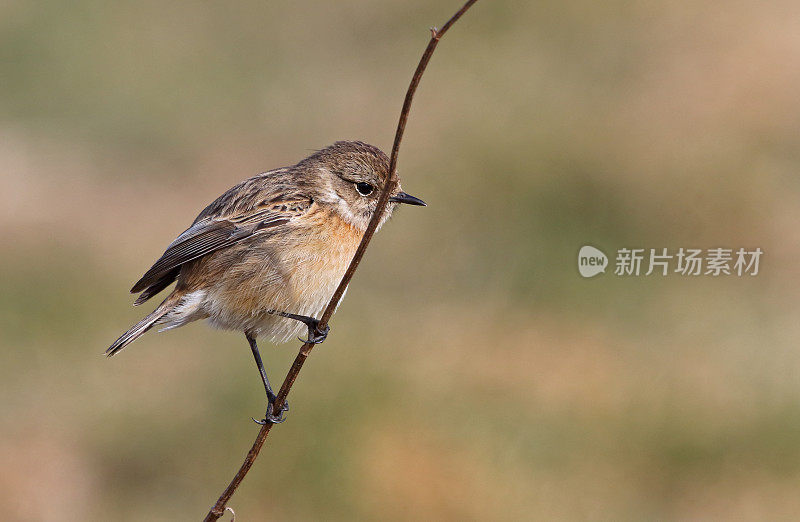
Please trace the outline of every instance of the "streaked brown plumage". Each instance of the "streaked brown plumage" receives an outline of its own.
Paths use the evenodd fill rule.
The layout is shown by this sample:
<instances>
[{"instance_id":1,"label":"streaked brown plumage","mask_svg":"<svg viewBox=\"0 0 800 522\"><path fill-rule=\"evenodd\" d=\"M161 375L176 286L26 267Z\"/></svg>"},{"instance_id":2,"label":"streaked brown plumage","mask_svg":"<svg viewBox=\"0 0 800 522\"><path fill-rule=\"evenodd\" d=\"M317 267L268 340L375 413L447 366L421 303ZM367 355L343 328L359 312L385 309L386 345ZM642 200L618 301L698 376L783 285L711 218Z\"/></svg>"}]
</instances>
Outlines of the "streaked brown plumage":
<instances>
[{"instance_id":1,"label":"streaked brown plumage","mask_svg":"<svg viewBox=\"0 0 800 522\"><path fill-rule=\"evenodd\" d=\"M377 203L378 196L388 176L389 159L379 148L357 141L341 141L317 152L295 165L266 172L239 183L208 205L133 287L131 293L142 292L133 304L140 305L177 280L175 288L155 310L125 333L109 347L106 353L112 356L154 326L170 329L201 319L207 319L214 327L243 331L250 341L269 397L271 393L254 341L262 335L276 342L284 342L301 333L305 326L301 321L277 315L283 313L313 318L320 314L348 266ZM381 224L390 216L397 203L425 204L402 192L398 182Z\"/></svg>"}]
</instances>

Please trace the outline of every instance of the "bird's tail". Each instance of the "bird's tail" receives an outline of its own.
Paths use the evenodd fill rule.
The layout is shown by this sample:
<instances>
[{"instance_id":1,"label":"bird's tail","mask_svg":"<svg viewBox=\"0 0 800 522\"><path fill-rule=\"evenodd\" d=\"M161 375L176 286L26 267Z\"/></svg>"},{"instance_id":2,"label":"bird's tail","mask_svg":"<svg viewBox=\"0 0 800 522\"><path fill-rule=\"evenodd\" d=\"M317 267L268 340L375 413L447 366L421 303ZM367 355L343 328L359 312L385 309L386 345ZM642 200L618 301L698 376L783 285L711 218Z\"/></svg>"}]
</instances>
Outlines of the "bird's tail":
<instances>
[{"instance_id":1,"label":"bird's tail","mask_svg":"<svg viewBox=\"0 0 800 522\"><path fill-rule=\"evenodd\" d=\"M178 296L174 292L169 296L151 313L133 326L115 341L104 353L109 357L114 355L126 346L134 341L155 325L179 303L182 296Z\"/></svg>"}]
</instances>

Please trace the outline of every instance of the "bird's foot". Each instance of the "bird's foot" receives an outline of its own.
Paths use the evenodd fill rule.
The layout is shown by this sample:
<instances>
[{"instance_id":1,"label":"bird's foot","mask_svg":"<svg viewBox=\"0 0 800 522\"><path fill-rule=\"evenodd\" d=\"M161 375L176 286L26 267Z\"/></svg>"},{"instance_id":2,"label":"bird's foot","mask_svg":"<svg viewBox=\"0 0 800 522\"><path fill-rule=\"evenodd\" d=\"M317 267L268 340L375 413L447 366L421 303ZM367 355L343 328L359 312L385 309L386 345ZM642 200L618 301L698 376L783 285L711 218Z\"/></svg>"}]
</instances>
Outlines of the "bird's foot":
<instances>
[{"instance_id":1,"label":"bird's foot","mask_svg":"<svg viewBox=\"0 0 800 522\"><path fill-rule=\"evenodd\" d=\"M299 338L300 341L311 344L320 344L325 341L330 331L330 326L326 325L324 329L319 329L319 320L313 319L307 324L308 326L309 337L306 339Z\"/></svg>"},{"instance_id":2,"label":"bird's foot","mask_svg":"<svg viewBox=\"0 0 800 522\"><path fill-rule=\"evenodd\" d=\"M308 339L297 338L302 342L310 344L320 344L326 339L328 334L330 331L330 326L327 324L323 330L319 326L320 321L313 317L272 310L270 313L274 313L283 317L300 321L308 327L309 335Z\"/></svg>"},{"instance_id":3,"label":"bird's foot","mask_svg":"<svg viewBox=\"0 0 800 522\"><path fill-rule=\"evenodd\" d=\"M286 419L284 414L290 410L288 401L284 401L281 411L279 415L275 415L272 413L273 409L273 401L269 401L265 416L265 418L261 420L257 420L251 417L254 422L260 425L264 425L268 423L275 424L279 424L285 421Z\"/></svg>"}]
</instances>

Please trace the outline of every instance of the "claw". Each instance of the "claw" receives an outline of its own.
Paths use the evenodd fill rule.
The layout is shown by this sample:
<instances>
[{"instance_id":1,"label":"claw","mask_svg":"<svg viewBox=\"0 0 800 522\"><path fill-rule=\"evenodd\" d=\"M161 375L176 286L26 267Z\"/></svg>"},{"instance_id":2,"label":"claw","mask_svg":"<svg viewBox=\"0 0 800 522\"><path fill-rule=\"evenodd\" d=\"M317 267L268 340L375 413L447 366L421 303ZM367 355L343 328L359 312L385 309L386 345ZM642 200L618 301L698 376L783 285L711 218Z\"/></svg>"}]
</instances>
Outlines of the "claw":
<instances>
[{"instance_id":1,"label":"claw","mask_svg":"<svg viewBox=\"0 0 800 522\"><path fill-rule=\"evenodd\" d=\"M265 419L259 420L254 419L256 418L251 417L252 420L257 424L262 426L268 423L273 424L280 424L286 420L282 412L281 415L277 417L271 414L265 416Z\"/></svg>"},{"instance_id":2,"label":"claw","mask_svg":"<svg viewBox=\"0 0 800 522\"><path fill-rule=\"evenodd\" d=\"M325 341L330 331L330 326L326 325L324 329L320 331L318 321L314 324L309 326L309 339L303 339L299 337L297 338L304 343L313 344L320 344Z\"/></svg>"},{"instance_id":3,"label":"claw","mask_svg":"<svg viewBox=\"0 0 800 522\"><path fill-rule=\"evenodd\" d=\"M286 419L284 415L285 410L283 410L280 415L276 416L269 411L265 414L265 418L261 420L257 420L251 416L251 418L255 423L263 426L268 423L274 424L278 424L283 423Z\"/></svg>"},{"instance_id":4,"label":"claw","mask_svg":"<svg viewBox=\"0 0 800 522\"><path fill-rule=\"evenodd\" d=\"M257 420L251 416L251 418L256 424L263 425L268 423L276 424L280 424L286 420L285 413L289 411L289 405L288 401L284 401L281 410L280 414L276 416L272 414L273 406L273 402L269 402L267 410L265 414L265 418L261 420Z\"/></svg>"}]
</instances>

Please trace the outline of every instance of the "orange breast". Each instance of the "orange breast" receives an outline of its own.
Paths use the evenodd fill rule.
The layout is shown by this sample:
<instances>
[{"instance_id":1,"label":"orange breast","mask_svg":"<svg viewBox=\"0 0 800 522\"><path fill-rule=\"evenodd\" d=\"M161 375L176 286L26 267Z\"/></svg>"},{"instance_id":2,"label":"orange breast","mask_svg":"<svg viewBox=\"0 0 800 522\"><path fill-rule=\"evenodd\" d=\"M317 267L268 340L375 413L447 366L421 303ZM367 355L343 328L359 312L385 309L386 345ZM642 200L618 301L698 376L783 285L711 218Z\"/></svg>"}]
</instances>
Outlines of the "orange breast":
<instances>
[{"instance_id":1,"label":"orange breast","mask_svg":"<svg viewBox=\"0 0 800 522\"><path fill-rule=\"evenodd\" d=\"M362 233L333 213L318 208L308 215L309 222L308 233L298 242L287 256L286 265L292 267L290 278L294 296L298 303L303 303L302 308L314 310L321 309L330 297L344 274L360 241Z\"/></svg>"}]
</instances>

